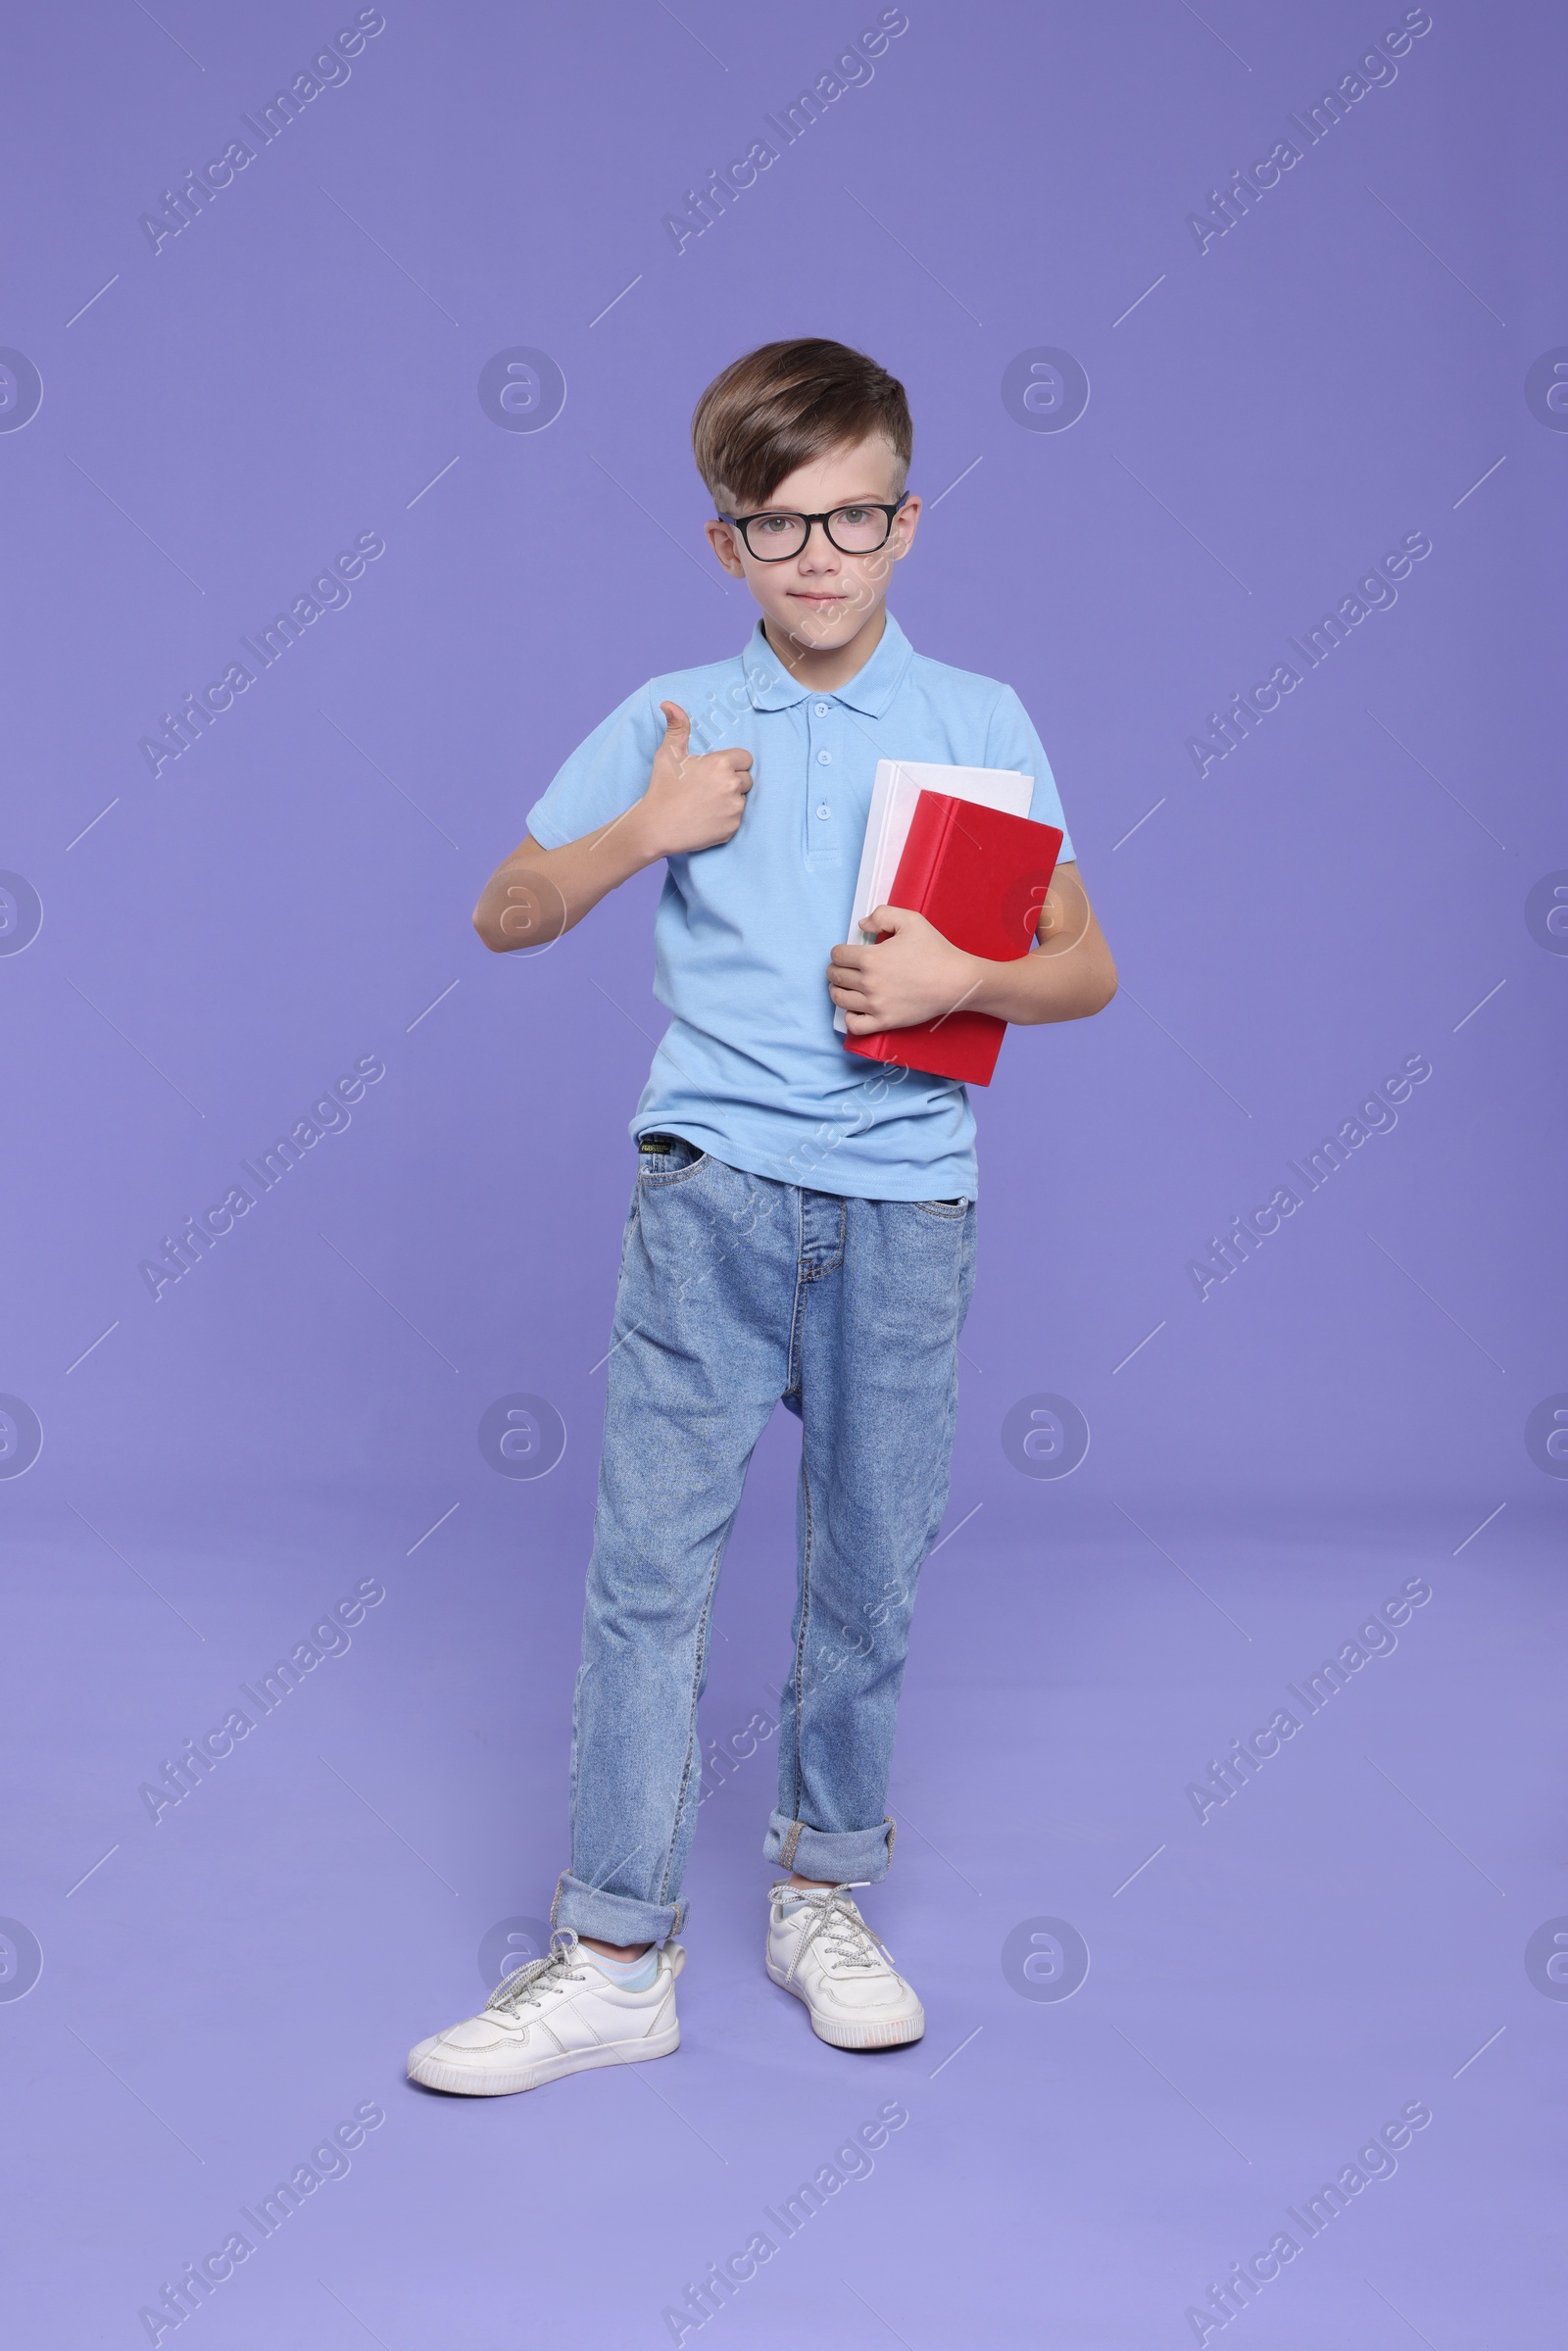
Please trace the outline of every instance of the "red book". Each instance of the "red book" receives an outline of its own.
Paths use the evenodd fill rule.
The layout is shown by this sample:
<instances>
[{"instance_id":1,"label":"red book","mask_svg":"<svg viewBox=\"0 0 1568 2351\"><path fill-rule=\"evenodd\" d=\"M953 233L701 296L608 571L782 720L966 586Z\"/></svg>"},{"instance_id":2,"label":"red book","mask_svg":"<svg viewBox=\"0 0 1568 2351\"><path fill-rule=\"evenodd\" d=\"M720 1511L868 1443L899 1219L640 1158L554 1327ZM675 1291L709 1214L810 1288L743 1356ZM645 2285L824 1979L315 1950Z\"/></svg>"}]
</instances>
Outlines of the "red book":
<instances>
[{"instance_id":1,"label":"red book","mask_svg":"<svg viewBox=\"0 0 1568 2351\"><path fill-rule=\"evenodd\" d=\"M888 904L920 913L955 947L992 960L1013 960L1029 952L1064 835L1056 828L943 794L921 790ZM859 1036L845 1035L846 1048L857 1054L978 1085L990 1084L1006 1024L999 1017L960 1006L923 1023Z\"/></svg>"}]
</instances>

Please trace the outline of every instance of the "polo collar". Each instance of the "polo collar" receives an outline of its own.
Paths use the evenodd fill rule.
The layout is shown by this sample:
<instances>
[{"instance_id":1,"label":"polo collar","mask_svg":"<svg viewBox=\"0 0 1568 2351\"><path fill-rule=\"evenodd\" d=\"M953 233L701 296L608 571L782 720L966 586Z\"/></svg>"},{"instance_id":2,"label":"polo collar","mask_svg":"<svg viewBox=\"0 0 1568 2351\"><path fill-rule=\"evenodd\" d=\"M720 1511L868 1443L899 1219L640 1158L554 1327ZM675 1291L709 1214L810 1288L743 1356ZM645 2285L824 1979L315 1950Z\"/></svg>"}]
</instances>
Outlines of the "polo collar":
<instances>
[{"instance_id":1,"label":"polo collar","mask_svg":"<svg viewBox=\"0 0 1568 2351\"><path fill-rule=\"evenodd\" d=\"M887 612L883 636L868 662L850 680L824 697L842 702L865 716L882 717L888 710L913 656L913 649L891 612ZM808 700L811 690L796 681L779 662L759 622L744 653L746 683L754 709L777 712Z\"/></svg>"}]
</instances>

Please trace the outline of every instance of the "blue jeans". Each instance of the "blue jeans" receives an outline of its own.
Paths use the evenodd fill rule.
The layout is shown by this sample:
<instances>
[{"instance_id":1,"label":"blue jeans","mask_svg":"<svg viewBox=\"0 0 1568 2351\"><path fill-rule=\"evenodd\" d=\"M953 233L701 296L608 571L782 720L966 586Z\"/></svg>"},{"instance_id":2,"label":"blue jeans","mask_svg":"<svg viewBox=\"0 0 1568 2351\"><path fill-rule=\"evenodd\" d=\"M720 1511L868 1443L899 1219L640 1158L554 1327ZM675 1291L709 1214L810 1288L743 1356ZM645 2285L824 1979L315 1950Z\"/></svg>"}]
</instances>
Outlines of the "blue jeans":
<instances>
[{"instance_id":1,"label":"blue jeans","mask_svg":"<svg viewBox=\"0 0 1568 2351\"><path fill-rule=\"evenodd\" d=\"M753 1449L780 1399L803 1421L794 1655L779 1706L779 1798L762 1847L766 1858L814 1880L876 1882L888 1872L893 1829L883 1810L918 1571L946 1512L956 1401L956 1345L974 1282L975 1213L970 1201L908 1202L843 1198L738 1171L675 1138L667 1151L643 1152L623 1245L573 1732L570 1868L558 1886L552 1922L619 1945L663 1940L685 1916L678 1897L701 1800L697 1712L706 1678L714 1588Z\"/></svg>"}]
</instances>

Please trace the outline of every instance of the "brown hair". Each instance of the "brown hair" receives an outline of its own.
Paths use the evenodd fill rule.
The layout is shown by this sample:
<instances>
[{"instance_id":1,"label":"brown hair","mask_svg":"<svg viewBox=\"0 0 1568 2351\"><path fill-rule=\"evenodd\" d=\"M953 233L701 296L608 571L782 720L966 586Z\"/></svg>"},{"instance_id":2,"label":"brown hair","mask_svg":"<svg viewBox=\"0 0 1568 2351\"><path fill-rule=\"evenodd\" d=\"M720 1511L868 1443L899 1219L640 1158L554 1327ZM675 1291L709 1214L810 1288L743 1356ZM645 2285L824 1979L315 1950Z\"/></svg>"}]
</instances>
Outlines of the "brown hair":
<instances>
[{"instance_id":1,"label":"brown hair","mask_svg":"<svg viewBox=\"0 0 1568 2351\"><path fill-rule=\"evenodd\" d=\"M900 489L912 453L912 423L904 386L870 358L831 339L806 338L767 343L732 363L708 386L694 413L692 432L696 465L710 493L727 492L744 510L761 505L796 468L830 450L879 435L891 444L900 465Z\"/></svg>"}]
</instances>

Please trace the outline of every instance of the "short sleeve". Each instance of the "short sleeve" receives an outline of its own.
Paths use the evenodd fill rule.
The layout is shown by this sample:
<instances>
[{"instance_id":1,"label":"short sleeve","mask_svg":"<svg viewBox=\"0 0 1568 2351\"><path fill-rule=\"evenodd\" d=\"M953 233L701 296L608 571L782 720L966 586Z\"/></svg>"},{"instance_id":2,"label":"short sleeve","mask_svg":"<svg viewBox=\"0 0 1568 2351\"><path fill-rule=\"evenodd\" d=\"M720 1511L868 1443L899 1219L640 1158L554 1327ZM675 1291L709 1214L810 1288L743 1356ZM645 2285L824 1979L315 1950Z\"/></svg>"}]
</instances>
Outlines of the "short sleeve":
<instances>
[{"instance_id":1,"label":"short sleeve","mask_svg":"<svg viewBox=\"0 0 1568 2351\"><path fill-rule=\"evenodd\" d=\"M1066 825L1057 789L1045 750L1030 718L1015 691L1004 685L992 711L987 731L985 764L1034 775L1035 783L1029 814L1032 820L1060 828L1063 834L1058 862L1075 861L1075 854Z\"/></svg>"},{"instance_id":2,"label":"short sleeve","mask_svg":"<svg viewBox=\"0 0 1568 2351\"><path fill-rule=\"evenodd\" d=\"M611 822L640 799L647 788L653 759L666 729L654 702L651 686L645 685L610 714L567 759L528 814L526 831L545 849L558 849Z\"/></svg>"}]
</instances>

